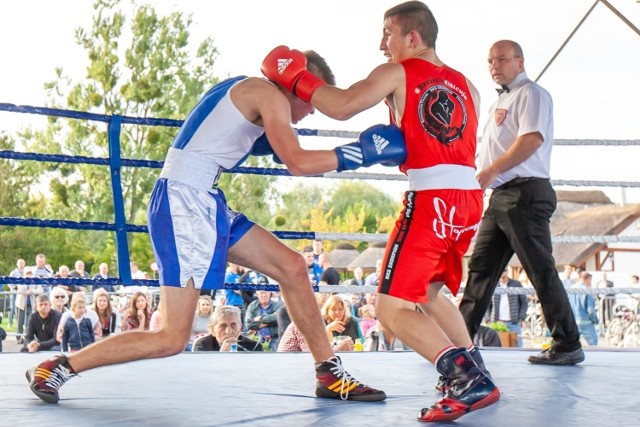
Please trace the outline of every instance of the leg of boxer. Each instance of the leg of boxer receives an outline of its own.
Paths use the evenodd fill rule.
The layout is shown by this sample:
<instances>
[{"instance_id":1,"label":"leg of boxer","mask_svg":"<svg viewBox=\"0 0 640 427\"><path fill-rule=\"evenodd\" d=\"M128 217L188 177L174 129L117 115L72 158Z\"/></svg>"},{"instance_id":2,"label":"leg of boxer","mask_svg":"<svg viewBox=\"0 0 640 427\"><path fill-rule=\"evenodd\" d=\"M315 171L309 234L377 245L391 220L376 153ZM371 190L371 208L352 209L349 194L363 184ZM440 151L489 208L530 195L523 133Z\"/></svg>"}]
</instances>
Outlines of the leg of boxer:
<instances>
[{"instance_id":1,"label":"leg of boxer","mask_svg":"<svg viewBox=\"0 0 640 427\"><path fill-rule=\"evenodd\" d=\"M340 359L334 353L327 338L319 310L309 280L306 265L301 255L287 247L272 234L258 225L254 225L229 251L229 261L259 271L272 278L279 284L291 319L303 334L315 361L317 379L316 392L317 397L331 398L360 401L383 401L386 397L384 392L360 383L343 369Z\"/></svg>"}]
</instances>

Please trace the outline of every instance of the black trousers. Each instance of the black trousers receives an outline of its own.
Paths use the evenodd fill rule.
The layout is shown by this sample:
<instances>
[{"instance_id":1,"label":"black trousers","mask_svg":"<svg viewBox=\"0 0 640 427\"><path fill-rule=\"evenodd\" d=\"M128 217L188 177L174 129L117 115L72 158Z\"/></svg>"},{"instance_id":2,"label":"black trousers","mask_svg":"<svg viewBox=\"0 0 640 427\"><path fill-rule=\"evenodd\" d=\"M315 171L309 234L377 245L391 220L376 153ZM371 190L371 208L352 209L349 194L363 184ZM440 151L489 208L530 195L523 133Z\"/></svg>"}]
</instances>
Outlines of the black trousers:
<instances>
[{"instance_id":1,"label":"black trousers","mask_svg":"<svg viewBox=\"0 0 640 427\"><path fill-rule=\"evenodd\" d=\"M556 195L548 179L520 178L495 189L490 199L488 207L483 217L469 265L469 276L460 306L461 312L471 337L475 335L488 308L500 276L515 251L536 291L546 321L554 341L553 348L558 351L572 351L580 347L579 332L569 303L567 294L558 275L553 257L550 230L550 219L556 208Z\"/></svg>"}]
</instances>

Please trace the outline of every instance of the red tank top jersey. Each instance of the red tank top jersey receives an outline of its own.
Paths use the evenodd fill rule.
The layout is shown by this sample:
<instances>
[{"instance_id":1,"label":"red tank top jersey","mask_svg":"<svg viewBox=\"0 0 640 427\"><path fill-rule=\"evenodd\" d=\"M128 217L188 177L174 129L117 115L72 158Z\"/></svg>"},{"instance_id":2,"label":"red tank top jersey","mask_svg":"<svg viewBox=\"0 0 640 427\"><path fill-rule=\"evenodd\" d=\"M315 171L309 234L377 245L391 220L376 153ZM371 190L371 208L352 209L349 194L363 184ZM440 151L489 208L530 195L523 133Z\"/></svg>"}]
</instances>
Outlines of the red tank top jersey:
<instances>
[{"instance_id":1,"label":"red tank top jersey","mask_svg":"<svg viewBox=\"0 0 640 427\"><path fill-rule=\"evenodd\" d=\"M407 159L400 169L403 173L411 169L421 169L443 164L463 165L475 168L476 139L478 122L474 104L465 77L459 72L447 66L438 67L427 61L415 57L402 62L406 77L406 103L400 126L404 134L407 148Z\"/></svg>"}]
</instances>

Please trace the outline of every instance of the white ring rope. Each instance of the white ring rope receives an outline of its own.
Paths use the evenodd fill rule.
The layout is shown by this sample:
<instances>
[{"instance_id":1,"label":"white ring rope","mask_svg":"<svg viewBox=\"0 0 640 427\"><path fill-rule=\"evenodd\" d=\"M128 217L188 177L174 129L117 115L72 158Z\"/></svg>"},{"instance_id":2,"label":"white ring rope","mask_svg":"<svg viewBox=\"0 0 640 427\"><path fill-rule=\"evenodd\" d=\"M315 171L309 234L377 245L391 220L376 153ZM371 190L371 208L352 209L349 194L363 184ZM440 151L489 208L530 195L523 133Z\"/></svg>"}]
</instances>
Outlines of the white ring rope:
<instances>
[{"instance_id":1,"label":"white ring rope","mask_svg":"<svg viewBox=\"0 0 640 427\"><path fill-rule=\"evenodd\" d=\"M589 236L552 236L552 243L571 243L575 244L590 243L640 243L640 236L619 236L615 235ZM378 234L372 233L366 234L350 233L315 232L317 239L336 241L337 240L372 242L387 242L390 234Z\"/></svg>"}]
</instances>

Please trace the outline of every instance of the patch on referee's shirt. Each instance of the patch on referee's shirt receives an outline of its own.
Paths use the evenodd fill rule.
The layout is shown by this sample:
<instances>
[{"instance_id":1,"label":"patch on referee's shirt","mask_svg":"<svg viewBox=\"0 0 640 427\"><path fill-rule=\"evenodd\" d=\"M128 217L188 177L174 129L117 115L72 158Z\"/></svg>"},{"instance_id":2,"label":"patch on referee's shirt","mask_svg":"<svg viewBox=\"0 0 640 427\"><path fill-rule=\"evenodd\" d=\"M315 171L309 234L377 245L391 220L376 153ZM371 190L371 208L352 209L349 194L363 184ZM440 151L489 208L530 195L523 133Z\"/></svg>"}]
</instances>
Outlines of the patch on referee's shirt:
<instances>
[{"instance_id":1,"label":"patch on referee's shirt","mask_svg":"<svg viewBox=\"0 0 640 427\"><path fill-rule=\"evenodd\" d=\"M495 112L495 118L496 126L499 126L505 119L507 114L507 110L505 109L497 109Z\"/></svg>"}]
</instances>

